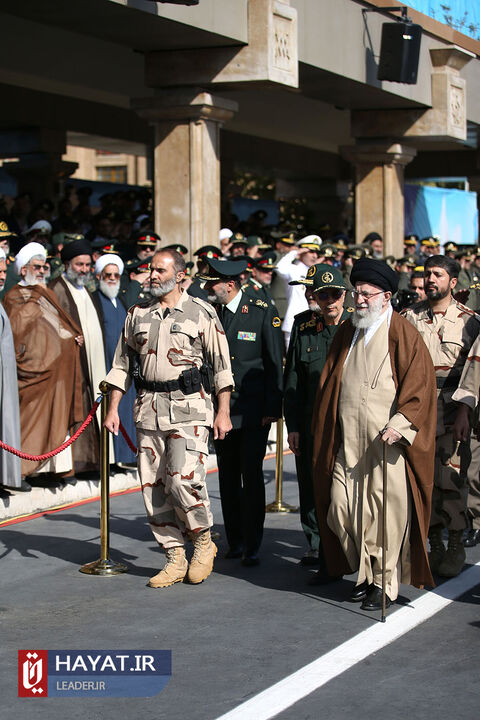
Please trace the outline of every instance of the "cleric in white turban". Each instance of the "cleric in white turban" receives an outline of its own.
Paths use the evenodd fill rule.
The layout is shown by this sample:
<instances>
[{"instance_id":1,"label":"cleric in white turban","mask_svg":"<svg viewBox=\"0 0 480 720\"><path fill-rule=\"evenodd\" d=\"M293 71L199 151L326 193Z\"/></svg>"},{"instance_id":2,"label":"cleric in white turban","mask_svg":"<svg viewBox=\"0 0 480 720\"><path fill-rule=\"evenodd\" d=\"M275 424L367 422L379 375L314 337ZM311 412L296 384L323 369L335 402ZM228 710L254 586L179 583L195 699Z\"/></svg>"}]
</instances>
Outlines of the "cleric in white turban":
<instances>
[{"instance_id":1,"label":"cleric in white turban","mask_svg":"<svg viewBox=\"0 0 480 720\"><path fill-rule=\"evenodd\" d=\"M46 250L44 246L36 242L31 242L22 247L15 258L14 265L14 269L17 275L19 275L22 268L29 264L32 259L37 257L43 259L44 264L46 260Z\"/></svg>"},{"instance_id":2,"label":"cleric in white turban","mask_svg":"<svg viewBox=\"0 0 480 720\"><path fill-rule=\"evenodd\" d=\"M97 259L95 263L95 275L101 274L106 266L110 264L117 265L120 275L122 275L124 270L124 262L118 255L114 254L104 254Z\"/></svg>"}]
</instances>

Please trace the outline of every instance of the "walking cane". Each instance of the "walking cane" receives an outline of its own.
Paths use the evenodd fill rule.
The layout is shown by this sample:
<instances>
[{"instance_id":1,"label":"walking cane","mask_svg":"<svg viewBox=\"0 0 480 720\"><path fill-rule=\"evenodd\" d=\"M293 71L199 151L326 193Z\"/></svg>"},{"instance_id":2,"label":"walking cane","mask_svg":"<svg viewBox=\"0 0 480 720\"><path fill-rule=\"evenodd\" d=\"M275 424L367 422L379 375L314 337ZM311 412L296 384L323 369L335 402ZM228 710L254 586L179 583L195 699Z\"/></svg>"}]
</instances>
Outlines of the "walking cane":
<instances>
[{"instance_id":1,"label":"walking cane","mask_svg":"<svg viewBox=\"0 0 480 720\"><path fill-rule=\"evenodd\" d=\"M386 521L387 499L387 479L388 447L388 442L383 442L383 485L382 534L382 611L381 622L386 623Z\"/></svg>"}]
</instances>

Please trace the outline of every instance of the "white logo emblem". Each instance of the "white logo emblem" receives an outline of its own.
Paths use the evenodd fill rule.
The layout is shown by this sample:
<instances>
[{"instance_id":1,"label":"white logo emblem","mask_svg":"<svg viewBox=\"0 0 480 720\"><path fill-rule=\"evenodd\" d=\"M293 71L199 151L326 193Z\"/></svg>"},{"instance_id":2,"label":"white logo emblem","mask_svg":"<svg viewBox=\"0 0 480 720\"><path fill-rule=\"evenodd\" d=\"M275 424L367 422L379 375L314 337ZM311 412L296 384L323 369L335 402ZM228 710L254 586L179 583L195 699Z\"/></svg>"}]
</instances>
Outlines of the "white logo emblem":
<instances>
[{"instance_id":1,"label":"white logo emblem","mask_svg":"<svg viewBox=\"0 0 480 720\"><path fill-rule=\"evenodd\" d=\"M38 656L36 652L30 653L30 652L26 654L28 659L23 664L23 685L25 689L31 690L33 694L39 693L39 694L43 693L43 689L34 687L41 682L43 675L43 662L41 658L37 660Z\"/></svg>"}]
</instances>

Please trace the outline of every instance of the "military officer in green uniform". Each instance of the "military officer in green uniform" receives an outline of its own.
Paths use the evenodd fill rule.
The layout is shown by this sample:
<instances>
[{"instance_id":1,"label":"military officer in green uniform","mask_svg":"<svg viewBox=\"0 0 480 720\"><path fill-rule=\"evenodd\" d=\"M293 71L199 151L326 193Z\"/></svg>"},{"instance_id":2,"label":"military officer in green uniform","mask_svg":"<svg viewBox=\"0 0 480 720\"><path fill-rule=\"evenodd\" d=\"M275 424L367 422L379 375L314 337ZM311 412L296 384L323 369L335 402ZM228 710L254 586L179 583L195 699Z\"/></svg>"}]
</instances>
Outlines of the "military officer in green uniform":
<instances>
[{"instance_id":1,"label":"military officer in green uniform","mask_svg":"<svg viewBox=\"0 0 480 720\"><path fill-rule=\"evenodd\" d=\"M282 416L282 345L281 322L273 307L259 298L254 299L241 290L239 277L246 267L246 261L226 261L209 259L207 272L198 276L207 282L205 286L210 302L215 302L228 342L232 369L235 383L231 398L230 416L233 427L226 438L215 443L218 463L221 505L229 548L226 558L241 558L245 567L259 564L258 552L262 541L265 514L265 493L263 465L270 425Z\"/></svg>"},{"instance_id":2,"label":"military officer in green uniform","mask_svg":"<svg viewBox=\"0 0 480 720\"><path fill-rule=\"evenodd\" d=\"M304 280L293 281L305 285L309 309L295 316L287 357L284 378L284 410L289 446L295 456L299 489L301 521L308 543L308 550L301 560L304 565L320 564L320 578L325 571L316 516L313 488L312 469L313 440L311 430L313 409L319 380L331 342L340 324L348 317L352 309L344 309L346 284L341 271L327 264L322 263L311 266Z\"/></svg>"}]
</instances>

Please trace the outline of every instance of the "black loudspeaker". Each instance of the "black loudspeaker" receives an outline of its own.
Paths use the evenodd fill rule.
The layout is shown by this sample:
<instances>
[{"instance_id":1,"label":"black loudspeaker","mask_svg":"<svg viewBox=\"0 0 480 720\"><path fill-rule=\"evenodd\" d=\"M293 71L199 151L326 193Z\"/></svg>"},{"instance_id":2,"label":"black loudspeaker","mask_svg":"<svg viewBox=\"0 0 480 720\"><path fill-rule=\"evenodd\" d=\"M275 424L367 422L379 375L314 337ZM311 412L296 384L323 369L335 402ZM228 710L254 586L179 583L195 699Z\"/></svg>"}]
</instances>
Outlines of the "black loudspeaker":
<instances>
[{"instance_id":1,"label":"black loudspeaker","mask_svg":"<svg viewBox=\"0 0 480 720\"><path fill-rule=\"evenodd\" d=\"M422 29L420 25L403 22L383 23L380 56L377 79L412 84L416 84L418 68Z\"/></svg>"}]
</instances>

